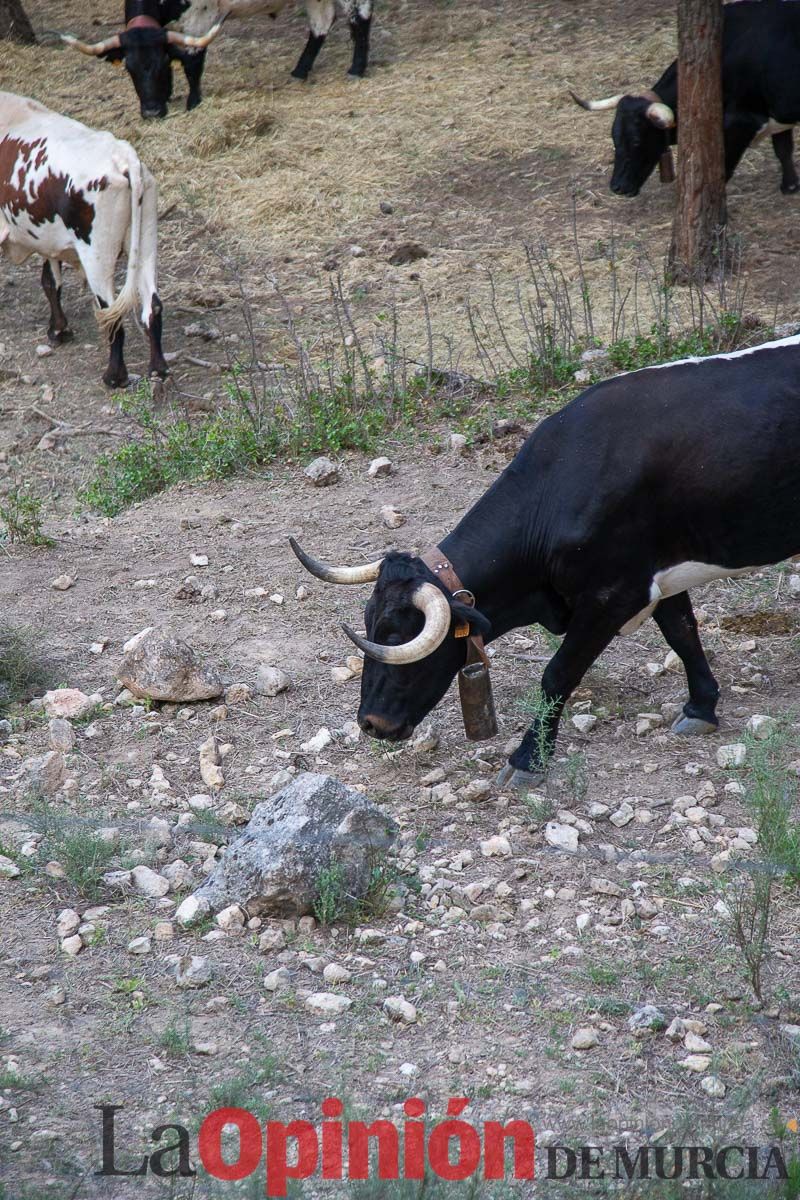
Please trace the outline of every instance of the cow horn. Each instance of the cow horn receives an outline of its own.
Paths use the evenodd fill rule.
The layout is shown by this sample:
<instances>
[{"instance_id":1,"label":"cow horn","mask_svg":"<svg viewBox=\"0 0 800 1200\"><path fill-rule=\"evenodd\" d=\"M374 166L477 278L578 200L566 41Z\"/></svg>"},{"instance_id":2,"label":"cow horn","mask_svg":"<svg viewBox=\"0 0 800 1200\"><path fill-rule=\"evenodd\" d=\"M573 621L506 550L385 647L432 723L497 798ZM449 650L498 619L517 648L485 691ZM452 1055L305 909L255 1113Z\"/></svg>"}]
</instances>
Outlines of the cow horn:
<instances>
[{"instance_id":1,"label":"cow horn","mask_svg":"<svg viewBox=\"0 0 800 1200\"><path fill-rule=\"evenodd\" d=\"M584 100L577 96L576 93L570 90L570 95L576 103L585 110L590 111L599 111L612 109L616 108L620 101L624 97L624 93L619 94L614 96L599 100L591 101Z\"/></svg>"},{"instance_id":2,"label":"cow horn","mask_svg":"<svg viewBox=\"0 0 800 1200\"><path fill-rule=\"evenodd\" d=\"M648 120L659 128L664 129L675 127L675 116L673 110L666 104L659 102L652 102L646 110L645 115Z\"/></svg>"},{"instance_id":3,"label":"cow horn","mask_svg":"<svg viewBox=\"0 0 800 1200\"><path fill-rule=\"evenodd\" d=\"M219 33L228 14L227 13L213 25L206 34L201 37L188 36L175 31L167 31L167 43L189 50L204 50Z\"/></svg>"},{"instance_id":4,"label":"cow horn","mask_svg":"<svg viewBox=\"0 0 800 1200\"><path fill-rule=\"evenodd\" d=\"M325 582L343 584L360 584L373 582L377 580L383 559L357 567L334 567L314 558L302 550L294 538L290 536L289 543L295 555L306 569L313 575Z\"/></svg>"},{"instance_id":5,"label":"cow horn","mask_svg":"<svg viewBox=\"0 0 800 1200\"><path fill-rule=\"evenodd\" d=\"M343 625L344 632L365 655L383 663L395 665L414 663L432 654L444 640L448 633L452 615L448 601L442 591L432 583L424 582L415 589L411 602L425 615L425 623L421 632L410 641L401 645L389 646L372 642L360 636L347 625Z\"/></svg>"},{"instance_id":6,"label":"cow horn","mask_svg":"<svg viewBox=\"0 0 800 1200\"><path fill-rule=\"evenodd\" d=\"M94 56L100 56L112 50L119 49L121 45L120 37L116 35L105 41L94 44L90 44L83 42L71 35L58 34L62 41L66 44L78 50L87 55Z\"/></svg>"}]
</instances>

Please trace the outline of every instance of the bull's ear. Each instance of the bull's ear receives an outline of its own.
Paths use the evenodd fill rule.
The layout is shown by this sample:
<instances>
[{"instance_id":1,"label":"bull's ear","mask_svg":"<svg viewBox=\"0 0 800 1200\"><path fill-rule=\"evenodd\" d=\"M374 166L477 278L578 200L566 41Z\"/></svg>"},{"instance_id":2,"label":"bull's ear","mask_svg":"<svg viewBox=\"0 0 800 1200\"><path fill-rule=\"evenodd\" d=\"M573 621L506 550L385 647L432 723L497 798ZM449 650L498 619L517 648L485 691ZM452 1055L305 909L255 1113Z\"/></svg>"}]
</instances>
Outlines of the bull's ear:
<instances>
[{"instance_id":1,"label":"bull's ear","mask_svg":"<svg viewBox=\"0 0 800 1200\"><path fill-rule=\"evenodd\" d=\"M451 601L451 609L457 622L465 622L469 623L471 634L487 637L491 634L491 622L478 610L456 601Z\"/></svg>"}]
</instances>

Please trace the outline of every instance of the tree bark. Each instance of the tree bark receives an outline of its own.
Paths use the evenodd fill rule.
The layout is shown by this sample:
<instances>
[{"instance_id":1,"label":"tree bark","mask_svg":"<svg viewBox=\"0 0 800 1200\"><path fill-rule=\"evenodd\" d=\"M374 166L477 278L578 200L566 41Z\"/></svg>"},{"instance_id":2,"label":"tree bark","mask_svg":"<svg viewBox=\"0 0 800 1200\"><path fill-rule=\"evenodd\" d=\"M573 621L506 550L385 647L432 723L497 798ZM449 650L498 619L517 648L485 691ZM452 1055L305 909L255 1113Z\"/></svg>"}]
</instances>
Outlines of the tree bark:
<instances>
[{"instance_id":1,"label":"tree bark","mask_svg":"<svg viewBox=\"0 0 800 1200\"><path fill-rule=\"evenodd\" d=\"M678 144L677 199L669 258L673 280L684 283L703 280L725 266L720 253L720 235L727 221L726 205L722 89L722 0L678 0Z\"/></svg>"},{"instance_id":2,"label":"tree bark","mask_svg":"<svg viewBox=\"0 0 800 1200\"><path fill-rule=\"evenodd\" d=\"M32 26L22 6L21 0L0 0L0 39L7 39L21 43L31 44L36 41Z\"/></svg>"}]
</instances>

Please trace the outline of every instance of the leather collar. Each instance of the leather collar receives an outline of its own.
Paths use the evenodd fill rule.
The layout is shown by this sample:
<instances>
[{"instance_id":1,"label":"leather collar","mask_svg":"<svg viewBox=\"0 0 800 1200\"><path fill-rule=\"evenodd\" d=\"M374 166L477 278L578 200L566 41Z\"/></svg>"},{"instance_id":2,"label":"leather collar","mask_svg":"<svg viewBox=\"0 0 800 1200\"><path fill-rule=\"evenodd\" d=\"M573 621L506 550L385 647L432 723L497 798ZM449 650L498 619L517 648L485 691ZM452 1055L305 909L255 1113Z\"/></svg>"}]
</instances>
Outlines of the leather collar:
<instances>
[{"instance_id":1,"label":"leather collar","mask_svg":"<svg viewBox=\"0 0 800 1200\"><path fill-rule=\"evenodd\" d=\"M468 607L476 607L475 595L464 587L452 563L437 545L422 554L420 558L450 593L452 597ZM465 621L456 623L455 638L468 637L467 663L481 661L488 669L489 663L482 635L477 633L471 634L469 622Z\"/></svg>"}]
</instances>

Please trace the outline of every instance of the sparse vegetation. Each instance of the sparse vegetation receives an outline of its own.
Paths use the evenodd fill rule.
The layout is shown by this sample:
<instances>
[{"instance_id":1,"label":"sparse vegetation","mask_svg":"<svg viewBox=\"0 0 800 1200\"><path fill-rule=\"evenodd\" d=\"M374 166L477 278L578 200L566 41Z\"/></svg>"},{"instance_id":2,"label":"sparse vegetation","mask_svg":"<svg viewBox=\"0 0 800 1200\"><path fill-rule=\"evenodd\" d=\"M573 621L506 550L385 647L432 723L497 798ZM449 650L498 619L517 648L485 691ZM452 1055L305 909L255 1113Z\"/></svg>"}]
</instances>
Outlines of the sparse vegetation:
<instances>
[{"instance_id":1,"label":"sparse vegetation","mask_svg":"<svg viewBox=\"0 0 800 1200\"><path fill-rule=\"evenodd\" d=\"M317 883L317 897L314 907L314 914L322 926L328 926L338 921L353 925L366 920L383 916L388 906L393 889L399 877L399 873L391 861L373 861L366 890L363 895L357 896L348 891L345 873L340 864L334 860L320 872Z\"/></svg>"},{"instance_id":2,"label":"sparse vegetation","mask_svg":"<svg viewBox=\"0 0 800 1200\"><path fill-rule=\"evenodd\" d=\"M8 491L0 502L0 520L4 528L0 526L0 543L5 540L12 543L43 547L53 545L52 540L43 533L42 500L24 487L18 486Z\"/></svg>"},{"instance_id":3,"label":"sparse vegetation","mask_svg":"<svg viewBox=\"0 0 800 1200\"><path fill-rule=\"evenodd\" d=\"M51 667L42 654L40 647L40 639L34 631L22 626L10 626L0 622L0 716L12 704L29 698L37 692L46 689L51 683Z\"/></svg>"}]
</instances>

